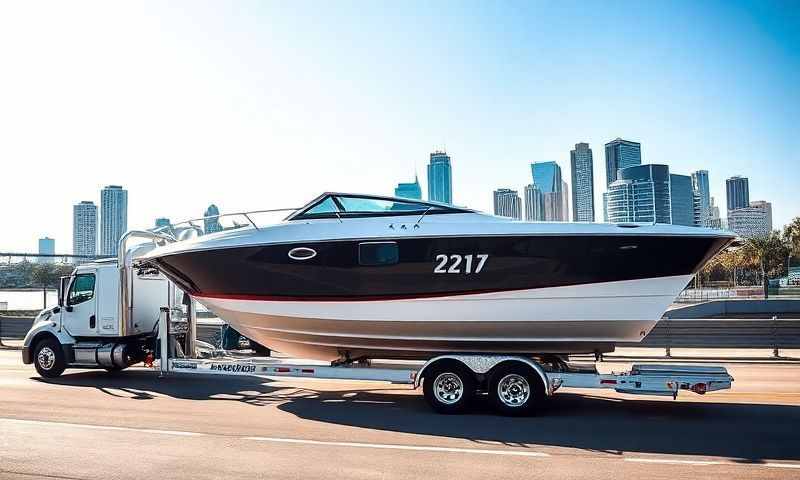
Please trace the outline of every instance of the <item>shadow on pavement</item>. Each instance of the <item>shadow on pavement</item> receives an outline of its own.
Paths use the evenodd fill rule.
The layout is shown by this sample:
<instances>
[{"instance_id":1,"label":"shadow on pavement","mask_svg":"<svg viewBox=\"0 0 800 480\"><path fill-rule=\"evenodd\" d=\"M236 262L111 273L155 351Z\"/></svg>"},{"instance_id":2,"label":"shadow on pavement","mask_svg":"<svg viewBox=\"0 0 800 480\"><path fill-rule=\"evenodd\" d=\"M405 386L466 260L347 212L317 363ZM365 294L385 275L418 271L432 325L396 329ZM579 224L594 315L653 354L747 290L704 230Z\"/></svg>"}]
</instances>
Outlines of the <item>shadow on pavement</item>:
<instances>
[{"instance_id":1,"label":"shadow on pavement","mask_svg":"<svg viewBox=\"0 0 800 480\"><path fill-rule=\"evenodd\" d=\"M117 391L126 392L131 399L144 400L163 395L181 399L238 401L253 405L273 405L302 419L377 430L466 439L483 446L500 444L517 447L542 446L566 447L617 454L625 452L728 457L747 462L769 460L800 460L800 444L797 440L800 423L800 406L759 404L715 403L712 394L699 403L654 399L614 398L559 392L548 402L538 417L511 418L493 415L485 399L479 399L472 414L457 416L437 415L430 410L420 395L408 395L377 390L320 391L299 387L273 387L268 379L252 377L228 377L223 380L210 376L156 378L152 371L127 371L115 375L93 371L64 375L56 379L38 380L61 385L96 388L110 395L121 396Z\"/></svg>"}]
</instances>

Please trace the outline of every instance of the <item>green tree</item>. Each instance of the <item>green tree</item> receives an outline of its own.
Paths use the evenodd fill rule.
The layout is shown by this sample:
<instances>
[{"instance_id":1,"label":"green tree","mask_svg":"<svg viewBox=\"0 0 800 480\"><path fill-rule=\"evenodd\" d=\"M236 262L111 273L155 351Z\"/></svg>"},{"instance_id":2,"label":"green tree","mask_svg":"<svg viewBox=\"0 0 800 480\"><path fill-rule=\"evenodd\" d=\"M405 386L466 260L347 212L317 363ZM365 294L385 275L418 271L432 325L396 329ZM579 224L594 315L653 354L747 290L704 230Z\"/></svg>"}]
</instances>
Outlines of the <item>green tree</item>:
<instances>
[{"instance_id":1,"label":"green tree","mask_svg":"<svg viewBox=\"0 0 800 480\"><path fill-rule=\"evenodd\" d=\"M784 259L788 257L789 248L784 239L778 231L773 231L765 236L755 237L747 239L742 249L747 260L752 261L757 264L761 272L765 299L768 298L769 276L775 272L781 272Z\"/></svg>"},{"instance_id":2,"label":"green tree","mask_svg":"<svg viewBox=\"0 0 800 480\"><path fill-rule=\"evenodd\" d=\"M800 258L800 217L795 217L792 222L785 226L783 232L784 241L786 242L789 248L789 258L787 266L787 270L791 265L791 257Z\"/></svg>"}]
</instances>

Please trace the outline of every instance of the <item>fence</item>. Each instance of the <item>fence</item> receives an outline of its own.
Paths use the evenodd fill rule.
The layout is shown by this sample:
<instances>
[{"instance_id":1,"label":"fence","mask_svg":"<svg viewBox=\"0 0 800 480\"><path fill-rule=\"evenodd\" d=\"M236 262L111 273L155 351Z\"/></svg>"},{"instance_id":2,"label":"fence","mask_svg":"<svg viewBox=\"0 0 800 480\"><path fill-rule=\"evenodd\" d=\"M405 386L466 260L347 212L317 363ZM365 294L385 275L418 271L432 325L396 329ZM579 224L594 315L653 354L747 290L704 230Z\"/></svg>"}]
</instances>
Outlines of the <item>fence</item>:
<instances>
[{"instance_id":1,"label":"fence","mask_svg":"<svg viewBox=\"0 0 800 480\"><path fill-rule=\"evenodd\" d=\"M780 349L800 349L800 319L774 319L662 319L642 341L637 343L622 343L618 346L658 348L665 348L669 357L671 348L771 348L777 357ZM0 317L0 338L22 339L31 326L33 319L29 317ZM198 339L209 341L219 334L222 322L217 319L200 319L198 323Z\"/></svg>"}]
</instances>

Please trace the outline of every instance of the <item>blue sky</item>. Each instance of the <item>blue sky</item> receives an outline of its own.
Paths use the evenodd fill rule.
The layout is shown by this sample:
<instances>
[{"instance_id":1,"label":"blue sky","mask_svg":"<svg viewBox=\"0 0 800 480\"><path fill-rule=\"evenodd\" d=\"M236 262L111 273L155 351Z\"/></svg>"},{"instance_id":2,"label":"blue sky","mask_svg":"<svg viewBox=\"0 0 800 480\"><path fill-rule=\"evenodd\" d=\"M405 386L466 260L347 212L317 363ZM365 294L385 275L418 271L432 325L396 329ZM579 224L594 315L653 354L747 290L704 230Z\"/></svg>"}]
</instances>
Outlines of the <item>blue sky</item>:
<instances>
[{"instance_id":1,"label":"blue sky","mask_svg":"<svg viewBox=\"0 0 800 480\"><path fill-rule=\"evenodd\" d=\"M425 166L430 150L445 147L452 156L455 203L490 211L492 190L499 187L521 188L530 181L530 162L556 160L568 175L569 151L578 142L587 141L594 151L597 219L605 175L603 144L617 136L641 142L644 163L667 163L674 174L707 168L717 205L725 205L724 179L735 174L749 176L751 198L772 201L776 227L800 214L796 190L800 176L800 156L795 144L800 135L800 5L796 2L669 2L403 2L183 2L130 4L91 3L38 5L5 3L0 8L0 43L6 51L0 86L0 156L5 176L20 180L3 184L0 200L6 206L24 198L26 208L6 216L14 231L0 231L0 249L35 250L38 236L55 236L57 251L71 250L71 205L85 199L99 203L99 190L106 184L123 184L129 191L129 228L148 227L159 215L177 219L199 216L211 201L224 212L299 205L326 189L389 194L397 182L411 180L416 169L425 188Z\"/></svg>"}]
</instances>

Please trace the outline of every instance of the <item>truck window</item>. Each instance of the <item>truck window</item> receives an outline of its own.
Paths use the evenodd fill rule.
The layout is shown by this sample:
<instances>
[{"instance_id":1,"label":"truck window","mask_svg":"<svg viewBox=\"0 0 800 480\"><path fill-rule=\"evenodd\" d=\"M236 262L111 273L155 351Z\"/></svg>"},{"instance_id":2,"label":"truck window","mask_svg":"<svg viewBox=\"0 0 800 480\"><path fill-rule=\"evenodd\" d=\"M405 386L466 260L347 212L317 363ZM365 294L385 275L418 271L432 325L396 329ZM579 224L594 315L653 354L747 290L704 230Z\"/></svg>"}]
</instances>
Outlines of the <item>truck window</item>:
<instances>
[{"instance_id":1,"label":"truck window","mask_svg":"<svg viewBox=\"0 0 800 480\"><path fill-rule=\"evenodd\" d=\"M95 283L95 274L78 274L75 278L70 287L67 301L67 305L71 306L79 304L89 300L93 298Z\"/></svg>"}]
</instances>

